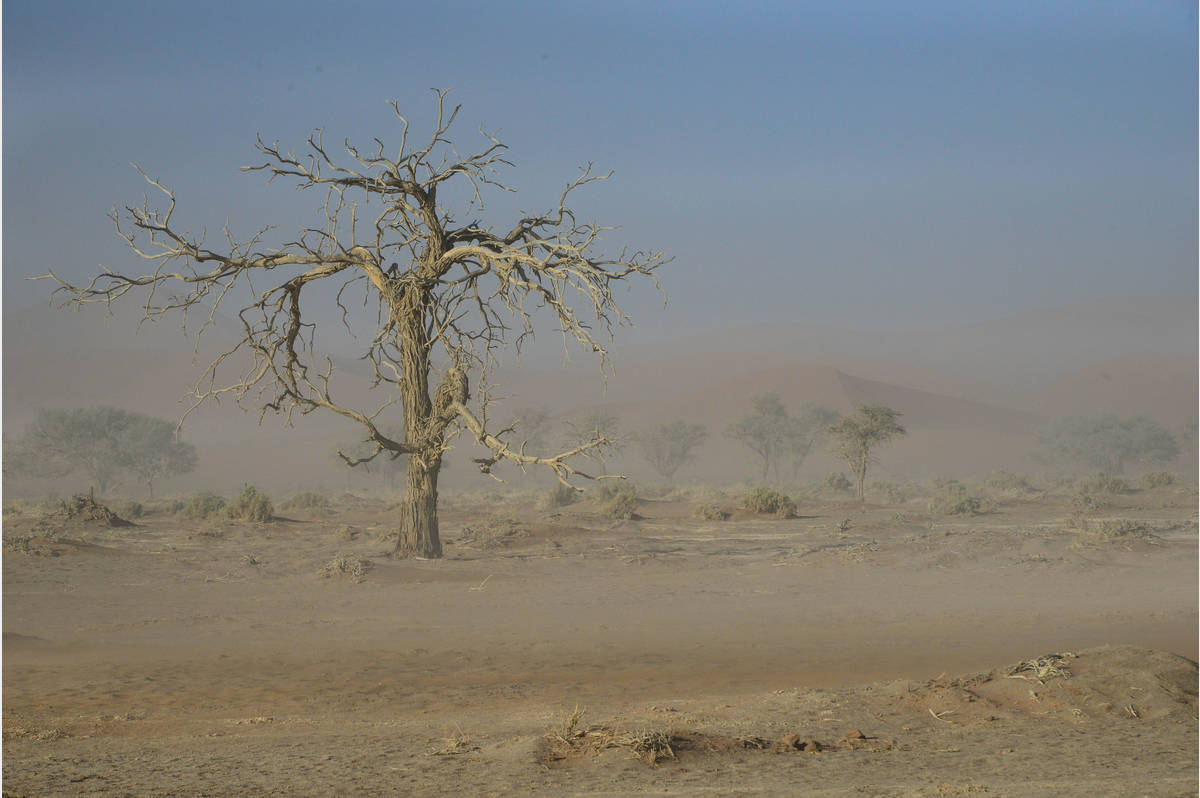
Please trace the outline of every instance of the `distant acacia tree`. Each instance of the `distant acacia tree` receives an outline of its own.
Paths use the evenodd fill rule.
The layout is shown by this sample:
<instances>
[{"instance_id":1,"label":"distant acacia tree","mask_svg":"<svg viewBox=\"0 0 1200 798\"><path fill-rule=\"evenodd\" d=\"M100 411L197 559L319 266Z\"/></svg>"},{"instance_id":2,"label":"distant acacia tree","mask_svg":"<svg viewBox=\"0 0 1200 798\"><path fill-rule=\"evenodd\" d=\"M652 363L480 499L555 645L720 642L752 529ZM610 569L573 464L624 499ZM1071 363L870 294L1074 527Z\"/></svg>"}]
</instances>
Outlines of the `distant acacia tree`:
<instances>
[{"instance_id":1,"label":"distant acacia tree","mask_svg":"<svg viewBox=\"0 0 1200 798\"><path fill-rule=\"evenodd\" d=\"M804 402L794 417L791 438L788 442L787 448L792 457L793 480L798 479L801 467L813 447L826 439L829 428L841 418L840 414L835 408Z\"/></svg>"},{"instance_id":2,"label":"distant acacia tree","mask_svg":"<svg viewBox=\"0 0 1200 798\"><path fill-rule=\"evenodd\" d=\"M637 445L643 456L664 479L670 480L682 465L691 459L694 449L701 445L707 438L707 428L702 424L674 421L644 430L637 437Z\"/></svg>"},{"instance_id":3,"label":"distant acacia tree","mask_svg":"<svg viewBox=\"0 0 1200 798\"><path fill-rule=\"evenodd\" d=\"M194 470L198 458L194 446L178 441L176 425L164 420L136 414L134 418L126 428L119 445L125 454L127 469L138 477L147 487L149 495L153 498L154 480L189 473Z\"/></svg>"},{"instance_id":4,"label":"distant acacia tree","mask_svg":"<svg viewBox=\"0 0 1200 798\"><path fill-rule=\"evenodd\" d=\"M1175 438L1162 426L1145 416L1121 418L1111 413L1093 417L1075 416L1059 419L1038 432L1036 439L1041 448L1041 460L1063 461L1088 468L1094 468L1112 474L1122 474L1128 464L1160 464L1174 459L1179 451Z\"/></svg>"},{"instance_id":5,"label":"distant acacia tree","mask_svg":"<svg viewBox=\"0 0 1200 798\"><path fill-rule=\"evenodd\" d=\"M313 411L336 414L356 425L374 449L368 456L345 458L354 466L380 455L407 459L406 493L397 510L398 537L393 556L442 557L438 518L438 481L444 457L459 436L483 448L472 461L488 475L503 461L549 468L563 484L581 474L572 458L604 443L598 438L557 453L519 451L488 415L488 380L501 348L532 336L537 318L599 357L604 368L612 322L624 320L614 289L653 275L668 260L662 252L624 250L609 257L598 252L606 227L579 217L569 205L578 189L605 178L586 167L541 211L521 212L499 224L483 222L484 194L507 192L499 173L511 164L500 139L486 133L474 153L462 154L449 135L458 113L438 91L435 123L428 137L410 136L409 122L393 101L399 144L390 147L377 138L363 150L348 141L331 147L320 130L309 135L300 154L259 138L260 163L242 168L311 192L318 213L272 247L270 226L241 239L228 230L213 243L176 221L176 198L159 180L141 172L160 198L112 212L120 236L147 265L141 273L106 270L76 285L49 272L66 304L112 303L130 295L146 319L195 313L216 324L217 313L236 302L231 347L212 362L192 391L194 404L230 397L247 409L280 414L289 422ZM371 400L357 400L314 340L332 314L366 334L361 358L373 372ZM382 431L391 407L405 434L397 439ZM347 292L362 292L364 312L351 311Z\"/></svg>"},{"instance_id":6,"label":"distant acacia tree","mask_svg":"<svg viewBox=\"0 0 1200 798\"><path fill-rule=\"evenodd\" d=\"M862 405L851 415L844 417L828 428L828 436L834 451L845 460L856 479L857 494L860 501L865 501L864 486L868 466L873 459L871 453L873 449L907 433L897 419L902 415L899 411L880 405Z\"/></svg>"},{"instance_id":7,"label":"distant acacia tree","mask_svg":"<svg viewBox=\"0 0 1200 798\"><path fill-rule=\"evenodd\" d=\"M789 415L777 393L769 393L751 398L752 411L729 425L726 434L746 446L761 463L763 483L767 481L773 469L779 478L779 461L784 454L791 451L798 436L796 420Z\"/></svg>"},{"instance_id":8,"label":"distant acacia tree","mask_svg":"<svg viewBox=\"0 0 1200 798\"><path fill-rule=\"evenodd\" d=\"M602 470L606 469L607 459L623 450L625 444L619 418L611 413L599 410L584 411L563 423L563 446L574 448L587 445L589 441L603 441L589 448L585 455L596 460Z\"/></svg>"},{"instance_id":9,"label":"distant acacia tree","mask_svg":"<svg viewBox=\"0 0 1200 798\"><path fill-rule=\"evenodd\" d=\"M541 450L550 445L549 437L551 413L546 407L522 407L515 410L515 419L512 426L514 440L521 440L525 446L534 451Z\"/></svg>"},{"instance_id":10,"label":"distant acacia tree","mask_svg":"<svg viewBox=\"0 0 1200 798\"><path fill-rule=\"evenodd\" d=\"M43 478L60 478L81 470L101 494L115 487L125 475L131 474L146 484L152 495L154 481L159 478L188 473L195 468L197 457L194 446L177 440L175 426L167 421L113 407L101 407L82 409L42 409L5 454L7 464L13 473Z\"/></svg>"}]
</instances>

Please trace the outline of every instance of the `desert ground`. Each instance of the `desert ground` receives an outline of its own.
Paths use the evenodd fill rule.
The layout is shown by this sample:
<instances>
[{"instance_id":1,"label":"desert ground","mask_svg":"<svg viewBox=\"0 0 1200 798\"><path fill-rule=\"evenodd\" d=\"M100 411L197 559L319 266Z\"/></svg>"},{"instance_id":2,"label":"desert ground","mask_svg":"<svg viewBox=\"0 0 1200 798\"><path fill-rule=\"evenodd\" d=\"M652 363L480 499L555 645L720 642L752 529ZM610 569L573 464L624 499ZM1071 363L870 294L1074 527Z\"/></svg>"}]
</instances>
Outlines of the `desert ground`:
<instances>
[{"instance_id":1,"label":"desert ground","mask_svg":"<svg viewBox=\"0 0 1200 798\"><path fill-rule=\"evenodd\" d=\"M127 526L87 503L11 502L4 515L3 784L4 796L478 795L1181 796L1197 794L1197 494L1193 481L1081 498L1070 483L968 485L980 501L959 507L931 504L936 488L899 485L865 503L815 488L795 491L796 517L780 518L743 509L738 488L642 489L627 519L593 489L573 503L552 507L541 492L442 495L443 561L390 560L396 498L349 493L275 503L273 519L257 522L200 514L190 497L147 502Z\"/></svg>"}]
</instances>

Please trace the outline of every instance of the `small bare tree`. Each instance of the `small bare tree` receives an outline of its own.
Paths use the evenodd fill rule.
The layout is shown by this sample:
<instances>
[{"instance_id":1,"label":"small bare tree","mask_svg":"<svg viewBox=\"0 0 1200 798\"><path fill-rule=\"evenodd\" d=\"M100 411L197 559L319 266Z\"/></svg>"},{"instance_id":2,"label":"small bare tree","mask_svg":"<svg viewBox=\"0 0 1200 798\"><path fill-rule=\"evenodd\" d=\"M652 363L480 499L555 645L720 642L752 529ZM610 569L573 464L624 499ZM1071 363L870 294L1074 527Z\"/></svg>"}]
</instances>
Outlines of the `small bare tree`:
<instances>
[{"instance_id":1,"label":"small bare tree","mask_svg":"<svg viewBox=\"0 0 1200 798\"><path fill-rule=\"evenodd\" d=\"M276 248L262 249L267 228L241 242L226 229L225 244L215 249L175 224L175 194L144 172L143 177L164 196L165 210L144 203L111 213L118 231L135 254L152 264L148 273L129 276L105 270L85 285L73 285L49 273L68 304L107 303L144 288L143 313L148 320L201 308L210 324L227 297L249 296L238 312L241 340L211 364L192 390L193 406L227 395L280 415L290 424L296 412L330 411L358 423L372 451L345 460L353 466L381 457L408 457L406 500L402 504L395 556L441 557L437 512L438 478L443 456L456 436L467 431L488 453L473 460L485 474L504 459L520 466L547 466L565 484L573 476L593 478L571 466L570 458L606 444L599 436L555 454L531 454L510 429L489 430L487 384L497 347L533 334L533 314L544 312L560 331L607 362L601 339L610 337L612 322L624 320L612 293L617 283L652 273L667 260L661 252L623 252L611 259L594 254L603 227L577 219L567 201L577 188L609 176L592 174L590 165L568 184L550 211L520 215L513 225L499 228L457 219L439 195L457 190L466 206L464 218L482 209L485 189L509 190L498 179L507 148L493 135L477 153L461 157L447 135L460 108L449 110L439 90L437 126L425 143L410 146L408 121L392 101L400 127L400 151L392 158L378 138L368 152L344 142L344 155L335 161L319 131L309 136L305 153L298 156L260 138L256 146L266 162L242 168L323 192L322 218L316 226L301 227L295 239ZM374 384L396 392L371 409L349 405L336 394L332 359L315 354L313 317L301 310L322 297L315 287L333 281L338 287L335 303L348 327L350 315L342 296L353 283L363 284L372 312L374 334L362 357L373 366ZM380 415L398 400L402 407L404 438L386 435ZM230 378L224 368L246 353L249 363ZM477 386L472 407L470 382Z\"/></svg>"}]
</instances>

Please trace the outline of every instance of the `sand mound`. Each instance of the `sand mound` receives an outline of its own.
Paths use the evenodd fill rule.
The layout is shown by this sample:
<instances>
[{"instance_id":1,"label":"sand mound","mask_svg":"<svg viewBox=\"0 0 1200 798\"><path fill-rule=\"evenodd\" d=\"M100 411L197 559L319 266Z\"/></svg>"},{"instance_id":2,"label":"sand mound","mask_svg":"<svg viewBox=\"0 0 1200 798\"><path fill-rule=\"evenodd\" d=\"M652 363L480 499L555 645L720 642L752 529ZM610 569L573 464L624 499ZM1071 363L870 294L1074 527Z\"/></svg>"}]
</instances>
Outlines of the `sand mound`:
<instances>
[{"instance_id":1,"label":"sand mound","mask_svg":"<svg viewBox=\"0 0 1200 798\"><path fill-rule=\"evenodd\" d=\"M928 712L940 720L957 725L996 720L1000 717L1024 714L1099 717L1114 715L1150 720L1162 718L1180 719L1196 715L1198 664L1181 656L1128 646L1106 646L1077 652L1051 653L982 673L947 679L932 680L902 696L901 703L918 712Z\"/></svg>"},{"instance_id":2,"label":"sand mound","mask_svg":"<svg viewBox=\"0 0 1200 798\"><path fill-rule=\"evenodd\" d=\"M121 518L107 507L96 502L90 495L75 495L60 508L43 520L44 524L53 526L72 525L119 527L135 526L132 522Z\"/></svg>"}]
</instances>

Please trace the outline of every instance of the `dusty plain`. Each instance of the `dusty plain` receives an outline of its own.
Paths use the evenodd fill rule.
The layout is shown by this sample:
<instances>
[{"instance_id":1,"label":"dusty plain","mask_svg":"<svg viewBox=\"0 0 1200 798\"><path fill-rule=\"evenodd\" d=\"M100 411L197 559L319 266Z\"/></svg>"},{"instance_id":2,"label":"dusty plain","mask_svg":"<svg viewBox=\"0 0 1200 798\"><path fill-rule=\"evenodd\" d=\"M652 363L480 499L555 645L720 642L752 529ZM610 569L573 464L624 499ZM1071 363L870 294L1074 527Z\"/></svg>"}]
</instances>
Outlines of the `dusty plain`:
<instances>
[{"instance_id":1,"label":"dusty plain","mask_svg":"<svg viewBox=\"0 0 1200 798\"><path fill-rule=\"evenodd\" d=\"M739 509L736 492L676 491L640 498L635 519L611 519L596 498L546 510L532 493L443 496L444 561L395 561L386 557L394 512L383 499L343 494L324 508L282 509L268 523L190 519L151 505L132 527L7 505L4 518L3 795L140 796L552 795L1183 796L1197 794L1197 490L1186 483L1113 495L1100 507L1079 509L1063 489L988 498L977 515L930 515L921 496L858 504L836 496L800 497L797 518L779 519ZM696 508L714 503L730 513L728 520L699 520Z\"/></svg>"}]
</instances>

